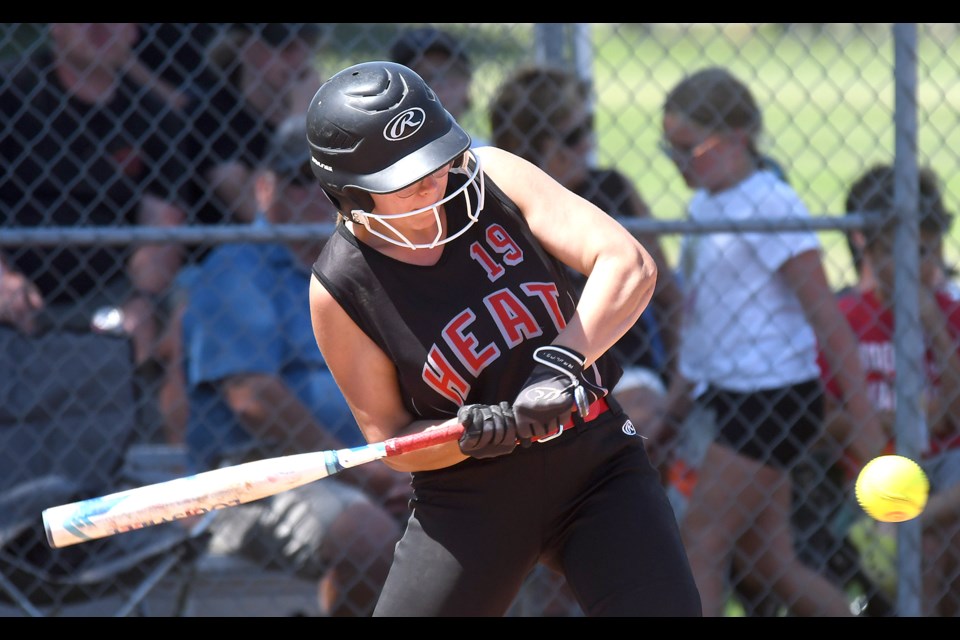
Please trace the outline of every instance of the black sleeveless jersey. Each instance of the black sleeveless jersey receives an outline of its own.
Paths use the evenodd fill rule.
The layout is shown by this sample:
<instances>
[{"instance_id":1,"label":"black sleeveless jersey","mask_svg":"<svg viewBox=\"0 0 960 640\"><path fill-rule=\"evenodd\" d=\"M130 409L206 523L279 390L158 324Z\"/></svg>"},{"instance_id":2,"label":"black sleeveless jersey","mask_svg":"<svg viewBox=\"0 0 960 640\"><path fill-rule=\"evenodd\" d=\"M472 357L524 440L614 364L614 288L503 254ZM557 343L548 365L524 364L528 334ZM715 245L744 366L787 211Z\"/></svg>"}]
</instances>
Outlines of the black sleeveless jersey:
<instances>
[{"instance_id":1,"label":"black sleeveless jersey","mask_svg":"<svg viewBox=\"0 0 960 640\"><path fill-rule=\"evenodd\" d=\"M575 311L576 299L564 266L546 253L533 235L517 206L485 175L485 202L477 222L463 234L443 246L442 256L434 266L417 266L397 261L361 243L341 222L314 264L313 273L356 323L396 364L404 404L413 415L425 418L450 417L462 404L513 402L533 368L532 353L538 347L551 343ZM585 373L606 389L612 389L623 372L614 358L606 353ZM449 229L460 230L468 220L465 199L459 196L444 204ZM450 174L447 193L463 185L464 175Z\"/></svg>"}]
</instances>

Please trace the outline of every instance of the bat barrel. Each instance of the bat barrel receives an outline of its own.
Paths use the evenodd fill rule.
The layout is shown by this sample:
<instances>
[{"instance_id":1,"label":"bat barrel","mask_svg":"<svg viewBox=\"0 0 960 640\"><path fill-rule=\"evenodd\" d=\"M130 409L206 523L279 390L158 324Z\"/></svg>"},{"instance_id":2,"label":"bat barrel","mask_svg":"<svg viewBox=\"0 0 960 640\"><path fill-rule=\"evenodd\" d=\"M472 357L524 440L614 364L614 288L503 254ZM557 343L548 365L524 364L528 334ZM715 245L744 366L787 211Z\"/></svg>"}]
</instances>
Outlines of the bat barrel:
<instances>
[{"instance_id":1,"label":"bat barrel","mask_svg":"<svg viewBox=\"0 0 960 640\"><path fill-rule=\"evenodd\" d=\"M49 508L43 511L42 518L48 542L53 549L207 513L211 511L231 507L279 493L330 475L340 470L335 451L326 451L271 458L218 469L186 477L127 490L108 495Z\"/></svg>"},{"instance_id":2,"label":"bat barrel","mask_svg":"<svg viewBox=\"0 0 960 640\"><path fill-rule=\"evenodd\" d=\"M208 504L210 497L203 496L204 505L196 507L160 504L142 510L127 512L104 513L95 499L55 507L45 510L42 515L43 524L48 544L53 548L60 548L87 541L183 519L240 503L235 501L231 503Z\"/></svg>"},{"instance_id":3,"label":"bat barrel","mask_svg":"<svg viewBox=\"0 0 960 640\"><path fill-rule=\"evenodd\" d=\"M353 448L289 455L240 464L46 509L41 513L48 543L54 549L100 538L204 514L277 494L335 474L345 469L457 439L463 432L463 425L453 425Z\"/></svg>"}]
</instances>

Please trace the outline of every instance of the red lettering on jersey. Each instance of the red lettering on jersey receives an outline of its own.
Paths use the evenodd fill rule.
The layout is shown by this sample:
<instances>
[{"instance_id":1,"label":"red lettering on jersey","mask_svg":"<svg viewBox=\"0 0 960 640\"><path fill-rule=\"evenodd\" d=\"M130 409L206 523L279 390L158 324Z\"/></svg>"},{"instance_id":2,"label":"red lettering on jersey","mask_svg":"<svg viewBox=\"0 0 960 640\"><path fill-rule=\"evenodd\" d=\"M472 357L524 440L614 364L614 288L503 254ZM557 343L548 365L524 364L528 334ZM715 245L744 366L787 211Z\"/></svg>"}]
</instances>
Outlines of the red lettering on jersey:
<instances>
[{"instance_id":1,"label":"red lettering on jersey","mask_svg":"<svg viewBox=\"0 0 960 640\"><path fill-rule=\"evenodd\" d=\"M464 405L469 389L469 385L453 368L448 361L440 352L438 348L434 343L429 352L422 373L422 379L432 388L458 406Z\"/></svg>"},{"instance_id":2,"label":"red lettering on jersey","mask_svg":"<svg viewBox=\"0 0 960 640\"><path fill-rule=\"evenodd\" d=\"M524 337L529 338L540 336L543 332L530 311L519 298L507 289L502 289L485 297L484 301L493 319L499 328L508 346L512 348L521 342Z\"/></svg>"},{"instance_id":3,"label":"red lettering on jersey","mask_svg":"<svg viewBox=\"0 0 960 640\"><path fill-rule=\"evenodd\" d=\"M487 227L485 234L486 240L492 250L501 255L502 262L510 266L518 264L523 261L523 253L519 246L502 226L498 224L492 224ZM481 265L487 274L488 279L493 282L500 278L505 272L504 268L479 242L475 242L470 245L470 256Z\"/></svg>"},{"instance_id":4,"label":"red lettering on jersey","mask_svg":"<svg viewBox=\"0 0 960 640\"><path fill-rule=\"evenodd\" d=\"M551 282L542 282L540 283L522 283L521 287L525 293L540 298L551 317L558 332L564 329L566 325L558 301L559 293L555 283Z\"/></svg>"},{"instance_id":5,"label":"red lettering on jersey","mask_svg":"<svg viewBox=\"0 0 960 640\"><path fill-rule=\"evenodd\" d=\"M439 394L458 406L464 405L471 386L466 380L476 377L504 352L498 340L489 342L481 347L479 338L471 329L477 321L477 314L468 307L451 319L441 331L443 342L449 350L448 356L436 342L430 347L421 375L424 382ZM497 327L506 346L511 349L525 340L543 335L546 320L537 317L527 305L531 301L537 301L547 313L558 332L567 325L559 305L559 290L554 282L527 282L518 284L519 291L526 295L524 299L506 287L485 296L484 303L490 318ZM452 364L460 364L469 376L460 375Z\"/></svg>"},{"instance_id":6,"label":"red lettering on jersey","mask_svg":"<svg viewBox=\"0 0 960 640\"><path fill-rule=\"evenodd\" d=\"M454 318L443 330L442 334L445 340L452 350L454 355L468 370L472 374L476 376L491 362L497 358L501 352L495 344L490 343L479 353L475 348L479 343L473 333L464 333L463 329L474 322L476 316L471 310L467 309Z\"/></svg>"},{"instance_id":7,"label":"red lettering on jersey","mask_svg":"<svg viewBox=\"0 0 960 640\"><path fill-rule=\"evenodd\" d=\"M470 256L479 263L487 273L488 278L492 283L502 276L505 272L504 267L496 262L486 249L477 242L473 242L470 246Z\"/></svg>"},{"instance_id":8,"label":"red lettering on jersey","mask_svg":"<svg viewBox=\"0 0 960 640\"><path fill-rule=\"evenodd\" d=\"M502 258L503 262L509 265L516 265L523 261L523 253L519 246L502 226L498 224L490 224L486 231L486 238L491 247L498 253L502 254Z\"/></svg>"}]
</instances>

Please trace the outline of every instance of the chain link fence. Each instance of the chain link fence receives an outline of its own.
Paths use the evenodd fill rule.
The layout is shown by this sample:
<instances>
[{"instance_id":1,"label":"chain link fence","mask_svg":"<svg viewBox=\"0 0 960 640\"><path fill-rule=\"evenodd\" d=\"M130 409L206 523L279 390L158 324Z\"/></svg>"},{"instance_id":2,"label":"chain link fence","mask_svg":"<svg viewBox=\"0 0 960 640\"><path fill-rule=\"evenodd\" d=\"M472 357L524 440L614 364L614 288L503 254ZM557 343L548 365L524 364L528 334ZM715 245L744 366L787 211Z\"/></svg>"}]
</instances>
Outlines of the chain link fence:
<instances>
[{"instance_id":1,"label":"chain link fence","mask_svg":"<svg viewBox=\"0 0 960 640\"><path fill-rule=\"evenodd\" d=\"M440 25L464 50L472 70L469 102L459 120L477 140L491 141L490 102L511 70L529 63L556 65L574 72L589 85L594 141L591 162L620 170L636 188L653 217L622 219L634 234L654 234L673 268L679 268L681 238L719 232L750 233L785 229L765 222L761 211L754 222L708 226L687 221L686 207L691 193L669 157L660 151L662 106L667 92L685 75L704 66L723 66L747 82L764 116L761 153L777 162L814 217L800 226L817 231L830 284L838 291L857 283L846 235L871 224L860 212L845 213L846 194L857 177L878 162L897 166L898 247L917 244L915 171L929 165L940 175L947 209L954 212L960 191L958 70L960 54L955 24L664 24L456 23ZM238 74L248 73L258 52L252 39L234 39L224 55L223 40L233 23L138 25L137 36L120 67L161 105L151 120L126 129L119 143L109 126L86 119L97 96L64 103L79 127L67 130L53 121L38 87L15 84L30 59L44 60L41 76L54 73L53 59L37 58L50 42L47 25L7 23L0 27L0 55L6 71L0 81L4 112L0 198L4 218L0 244L7 273L16 265L48 280L42 293L49 299L70 297L74 286L112 294L119 268L142 247L190 249L186 261L197 261L214 246L239 241L261 243L328 236L330 223L249 225L235 204L218 205L238 215L202 220L197 211L217 204L183 198L205 155L213 165L237 159L261 142L254 117L248 137L196 149L196 157L180 157L192 126L187 97L235 91L233 104L216 103L224 122L235 117L237 105L255 104L265 122L301 103L280 87L296 78L255 77L233 84ZM793 534L803 560L845 589L852 609L864 615L955 615L960 609L960 528L955 517L946 527L948 544L924 551L919 521L887 526L869 522L855 504L849 478L837 477L843 447L835 443L811 452L794 470ZM165 374L181 365L163 360L163 346L179 338L162 330L176 324L177 299L167 297L161 306L162 320L134 374L138 462L149 466L162 459L173 475L183 471L183 397L173 393ZM922 392L918 256L899 250L893 260L897 275L897 398L895 426L900 451L916 458L923 448L923 409L914 401ZM316 584L291 578L287 600L263 588L265 571L275 571L268 561L248 571L207 558L197 589L195 613L218 614L212 598L222 599L224 615L314 614ZM317 23L308 63L318 80L359 61L388 58L390 44L402 29L420 24ZM552 576L537 571L521 592L510 615L581 615L575 603ZM748 597L731 583L729 615L790 615L791 602L777 601L772 584L757 584ZM139 225L135 205L149 189L183 205L180 220L155 216ZM0 450L0 467L43 467L56 448L40 444L25 454L11 445ZM53 355L47 350L40 365L78 377L99 375L68 350ZM45 79L61 83L95 82L100 66ZM23 430L28 422L7 396L4 431ZM949 274L960 250L952 229L944 237L943 262ZM135 156L151 159L150 179L133 181ZM283 48L290 42L271 40L276 25L257 25L247 31ZM252 202L253 173L245 173L237 197ZM1 378L25 369L5 352ZM923 591L930 566L940 567L941 582ZM68 455L86 454L95 468L100 451L74 448ZM212 193L232 183L221 174L208 187ZM28 135L9 124L33 119ZM159 124L167 116L182 117L182 127ZM118 328L101 314L100 330ZM242 340L252 351L259 341L252 335ZM750 558L738 575L751 575ZM169 291L162 287L150 291L152 298ZM221 71L206 76L215 62ZM51 409L49 421L63 419ZM308 314L305 291L301 313Z\"/></svg>"}]
</instances>

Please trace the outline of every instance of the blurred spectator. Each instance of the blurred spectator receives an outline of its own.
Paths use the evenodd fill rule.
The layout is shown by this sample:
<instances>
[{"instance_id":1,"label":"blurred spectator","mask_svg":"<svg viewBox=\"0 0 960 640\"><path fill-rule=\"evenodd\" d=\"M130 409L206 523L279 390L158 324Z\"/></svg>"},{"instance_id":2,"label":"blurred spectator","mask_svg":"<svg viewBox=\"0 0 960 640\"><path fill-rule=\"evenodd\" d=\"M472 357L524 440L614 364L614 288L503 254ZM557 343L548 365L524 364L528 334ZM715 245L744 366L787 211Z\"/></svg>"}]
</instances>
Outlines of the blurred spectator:
<instances>
[{"instance_id":1,"label":"blurred spectator","mask_svg":"<svg viewBox=\"0 0 960 640\"><path fill-rule=\"evenodd\" d=\"M818 444L791 469L794 485L791 517L797 554L803 562L835 583L860 594L856 606L861 616L884 617L891 615L894 610L891 597L880 592L871 572L865 570L861 555L848 532L849 506L847 501L849 489L842 481L843 474L835 447L822 447ZM680 520L683 516L697 479L697 470L708 448L719 446L711 443L715 429L715 414L695 405L685 420L673 420L682 424L676 443L671 447L667 467L668 495ZM743 573L736 567L730 567L731 588L738 605L746 616L774 617L784 611L783 603L752 575ZM768 155L759 155L759 167L770 171L784 182L790 183L781 164ZM701 394L704 388L694 390L694 396Z\"/></svg>"},{"instance_id":2,"label":"blurred spectator","mask_svg":"<svg viewBox=\"0 0 960 640\"><path fill-rule=\"evenodd\" d=\"M205 48L224 23L139 23L140 36L136 46L136 56L130 62L129 72L139 83L152 89L162 97L174 108L179 110L185 107L192 92L199 90L211 81L206 70Z\"/></svg>"},{"instance_id":3,"label":"blurred spectator","mask_svg":"<svg viewBox=\"0 0 960 640\"><path fill-rule=\"evenodd\" d=\"M310 267L323 241L308 239L282 244L241 243L217 246L199 269L186 272L187 305L182 322L190 407L187 440L191 461L197 470L259 458L366 444L338 387L315 344L307 300ZM399 522L382 505L392 507L397 518L406 516L410 477L376 462L345 471L336 476L262 500L219 512L213 526L212 548L223 553L239 553L264 566L282 567L305 579L320 580L321 610L329 615L370 615L388 569L400 530ZM277 129L274 148L266 162L267 169L255 177L258 202L263 212L253 224L333 222L335 212L310 170L304 115L293 115Z\"/></svg>"},{"instance_id":4,"label":"blurred spectator","mask_svg":"<svg viewBox=\"0 0 960 640\"><path fill-rule=\"evenodd\" d=\"M253 175L266 154L270 139L277 126L290 114L303 114L320 85L320 77L313 64L321 36L320 26L313 23L232 23L215 34L206 52L210 81L203 84L206 91L193 91L184 111L189 121L189 131L180 150L182 157L189 159L188 182L185 193L190 221L195 224L249 223L257 210ZM182 434L187 420L187 404L182 376L178 379L171 378L163 393L161 409L171 430ZM210 245L187 245L187 260L190 266L202 262L211 249ZM173 332L178 335L182 304L175 301ZM179 360L183 355L176 351L170 357ZM177 349L183 340L176 340Z\"/></svg>"},{"instance_id":5,"label":"blurred spectator","mask_svg":"<svg viewBox=\"0 0 960 640\"><path fill-rule=\"evenodd\" d=\"M595 168L589 164L596 143L593 117L589 110L591 86L572 72L552 67L524 66L511 73L501 85L492 102L490 115L493 144L518 155L540 167L566 187L618 219L651 217L649 209L627 177L615 167ZM675 363L676 329L682 296L655 234L639 234L639 239L655 259L659 271L657 287L651 305L638 322L612 349L624 369L624 375L616 390L618 398L644 434L644 424L661 411L665 386ZM579 291L586 276L570 272Z\"/></svg>"},{"instance_id":6,"label":"blurred spectator","mask_svg":"<svg viewBox=\"0 0 960 640\"><path fill-rule=\"evenodd\" d=\"M310 100L319 87L321 79L313 64L321 34L319 25L312 23L236 23L223 30L209 45L207 59L210 71L217 75L208 92L195 94L184 108L192 128L182 152L195 163L191 170L191 222L206 224L250 222L255 212L252 174L264 156L272 133L289 114L305 112Z\"/></svg>"},{"instance_id":7,"label":"blurred spectator","mask_svg":"<svg viewBox=\"0 0 960 640\"><path fill-rule=\"evenodd\" d=\"M875 278L872 266L863 257L865 239L863 229L851 229L845 234L846 241L853 265L856 278L854 285L842 288L839 292L841 295L855 289L871 289L875 287ZM957 274L957 270L955 266L948 263L943 253L943 243L941 242L937 250L939 263L931 282L936 284L938 289L948 294L953 298L960 299L960 287L954 280ZM865 213L860 210L848 210L847 213ZM924 179L929 180L937 176L931 176Z\"/></svg>"},{"instance_id":8,"label":"blurred spectator","mask_svg":"<svg viewBox=\"0 0 960 640\"><path fill-rule=\"evenodd\" d=\"M722 616L726 600L726 581L732 567L768 588L796 615L850 615L846 594L797 559L791 530L792 469L823 428L823 391L817 364L817 340L823 346L841 382L848 408L860 425L856 453L868 459L881 452L886 435L865 393L863 371L855 357L855 338L839 312L825 276L816 234L808 231L717 233L685 238L681 259L685 297L678 374L668 390L667 414L681 415L690 409L691 388L698 382L707 386L696 402L716 413L715 443L707 449L681 527L706 616ZM709 67L686 77L668 92L664 105L662 146L694 193L687 208L691 219L701 222L755 218L803 219L811 215L789 185L764 166L756 144L762 128L762 114L748 88L724 69ZM655 435L668 435L671 425L665 422Z\"/></svg>"},{"instance_id":9,"label":"blurred spectator","mask_svg":"<svg viewBox=\"0 0 960 640\"><path fill-rule=\"evenodd\" d=\"M456 37L445 31L431 27L417 27L402 30L391 44L389 51L390 60L413 69L433 89L444 106L458 122L465 122L472 107L471 88L473 77L473 68L463 43ZM471 134L473 147L484 146L487 142Z\"/></svg>"},{"instance_id":10,"label":"blurred spectator","mask_svg":"<svg viewBox=\"0 0 960 640\"><path fill-rule=\"evenodd\" d=\"M43 227L80 227L138 225L179 225L185 217L176 193L184 172L172 151L184 129L182 121L153 94L122 73L137 37L137 26L132 23L50 23L48 48L25 59L7 60L0 94L3 128L0 145L4 179L0 183L4 226ZM26 331L65 330L90 331L98 311L106 307L115 311L97 318L99 329L124 331L132 335L137 365L161 378L165 356L163 299L181 263L181 250L177 245L85 246L66 243L54 246L29 246L7 251L0 295L0 318Z\"/></svg>"},{"instance_id":11,"label":"blurred spectator","mask_svg":"<svg viewBox=\"0 0 960 640\"><path fill-rule=\"evenodd\" d=\"M938 175L930 168L922 168L919 177L920 316L926 352L923 402L929 439L922 452L921 462L931 482L931 514L923 531L926 615L953 617L960 612L960 527L939 524L944 507L938 504L949 489L960 483L960 304L942 289L942 243L954 219L944 206ZM858 338L860 359L866 371L868 394L876 409L892 423L896 409L894 323L894 293L895 265L893 245L897 223L894 213L895 174L892 165L877 165L864 173L852 184L846 202L846 211L885 217L886 222L857 232L850 245L859 252L859 282L840 296L840 307ZM821 365L828 384L826 400L831 435L843 445L858 437L854 424L840 400L842 396L831 375L830 368L821 354ZM850 487L865 460L851 460L846 478ZM896 451L892 436L886 452Z\"/></svg>"}]
</instances>

